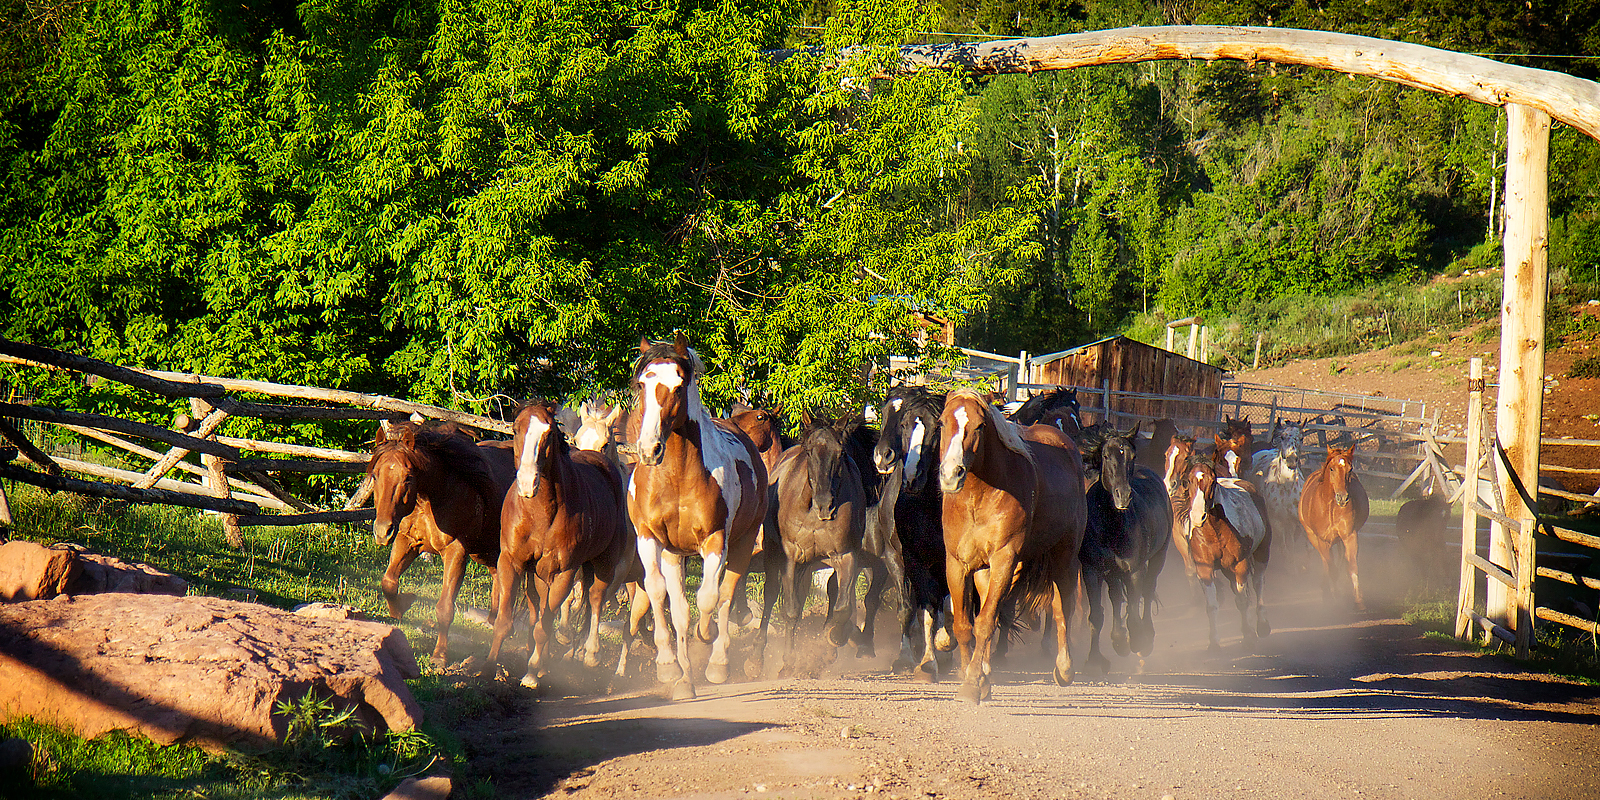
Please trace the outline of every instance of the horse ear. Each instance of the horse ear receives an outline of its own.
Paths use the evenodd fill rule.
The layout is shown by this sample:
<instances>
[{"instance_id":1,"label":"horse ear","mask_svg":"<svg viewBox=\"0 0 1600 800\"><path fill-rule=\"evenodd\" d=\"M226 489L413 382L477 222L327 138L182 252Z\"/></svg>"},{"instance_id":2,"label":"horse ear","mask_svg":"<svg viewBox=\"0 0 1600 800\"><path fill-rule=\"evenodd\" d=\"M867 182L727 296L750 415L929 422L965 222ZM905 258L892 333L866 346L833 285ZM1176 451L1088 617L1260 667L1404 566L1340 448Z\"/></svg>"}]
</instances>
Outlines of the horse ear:
<instances>
[{"instance_id":1,"label":"horse ear","mask_svg":"<svg viewBox=\"0 0 1600 800\"><path fill-rule=\"evenodd\" d=\"M610 412L605 416L604 421L607 428L612 427L620 417L623 410L620 404L611 408Z\"/></svg>"},{"instance_id":2,"label":"horse ear","mask_svg":"<svg viewBox=\"0 0 1600 800\"><path fill-rule=\"evenodd\" d=\"M686 339L681 331L675 333L674 346L677 355L681 357L688 357L689 353L689 349Z\"/></svg>"},{"instance_id":3,"label":"horse ear","mask_svg":"<svg viewBox=\"0 0 1600 800\"><path fill-rule=\"evenodd\" d=\"M813 423L813 419L809 411L804 408L801 412L801 419L802 425L809 428Z\"/></svg>"},{"instance_id":4,"label":"horse ear","mask_svg":"<svg viewBox=\"0 0 1600 800\"><path fill-rule=\"evenodd\" d=\"M1141 422L1137 422L1129 432L1128 430L1127 436L1132 439L1138 439Z\"/></svg>"},{"instance_id":5,"label":"horse ear","mask_svg":"<svg viewBox=\"0 0 1600 800\"><path fill-rule=\"evenodd\" d=\"M651 348L651 344L649 338L645 336L641 336L639 347L639 352L641 355L647 353Z\"/></svg>"},{"instance_id":6,"label":"horse ear","mask_svg":"<svg viewBox=\"0 0 1600 800\"><path fill-rule=\"evenodd\" d=\"M742 400L735 400L731 408L731 414L741 413L746 411L755 410L741 399Z\"/></svg>"},{"instance_id":7,"label":"horse ear","mask_svg":"<svg viewBox=\"0 0 1600 800\"><path fill-rule=\"evenodd\" d=\"M380 426L374 438L374 445L384 444L390 437L392 431L390 422L387 418L380 420Z\"/></svg>"}]
</instances>

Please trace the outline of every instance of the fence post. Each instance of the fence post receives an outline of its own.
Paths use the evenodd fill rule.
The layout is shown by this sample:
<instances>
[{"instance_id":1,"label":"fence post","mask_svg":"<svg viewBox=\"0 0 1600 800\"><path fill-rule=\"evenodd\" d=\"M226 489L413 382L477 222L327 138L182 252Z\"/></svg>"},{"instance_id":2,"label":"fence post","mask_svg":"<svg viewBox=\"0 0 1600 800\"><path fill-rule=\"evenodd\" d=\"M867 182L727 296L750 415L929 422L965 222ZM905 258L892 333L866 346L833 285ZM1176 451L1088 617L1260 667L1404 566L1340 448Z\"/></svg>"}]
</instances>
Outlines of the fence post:
<instances>
[{"instance_id":1,"label":"fence post","mask_svg":"<svg viewBox=\"0 0 1600 800\"><path fill-rule=\"evenodd\" d=\"M1186 355L1190 360L1195 360L1197 355L1197 335L1200 324L1196 322L1189 325L1189 331L1186 350Z\"/></svg>"},{"instance_id":2,"label":"fence post","mask_svg":"<svg viewBox=\"0 0 1600 800\"><path fill-rule=\"evenodd\" d=\"M1483 427L1483 400L1484 386L1482 358L1473 357L1470 361L1468 386L1469 394L1468 417L1466 435L1466 456L1463 479L1466 484L1461 494L1463 506L1462 519L1460 577L1455 636L1459 639L1465 639L1471 627L1470 611L1476 607L1476 570L1467 557L1477 552L1477 517L1472 503L1479 498L1479 472Z\"/></svg>"},{"instance_id":3,"label":"fence post","mask_svg":"<svg viewBox=\"0 0 1600 800\"><path fill-rule=\"evenodd\" d=\"M224 499L231 499L231 491L226 475L223 458L214 455L202 454L202 462L208 471L202 482L212 496ZM235 514L222 514L222 521L226 541L232 548L239 549L243 547L242 532L239 523L239 516ZM225 418L225 413L213 408L209 402L200 398L190 398L192 416L210 421L216 415ZM215 439L214 428L200 433L202 437Z\"/></svg>"},{"instance_id":4,"label":"fence post","mask_svg":"<svg viewBox=\"0 0 1600 800\"><path fill-rule=\"evenodd\" d=\"M1111 404L1111 392L1109 379L1102 379L1102 395L1103 421L1110 427L1115 428L1115 412Z\"/></svg>"},{"instance_id":5,"label":"fence post","mask_svg":"<svg viewBox=\"0 0 1600 800\"><path fill-rule=\"evenodd\" d=\"M1173 352L1174 343L1175 329L1169 325L1166 329L1165 348L1168 352Z\"/></svg>"},{"instance_id":6,"label":"fence post","mask_svg":"<svg viewBox=\"0 0 1600 800\"><path fill-rule=\"evenodd\" d=\"M1252 369L1259 369L1259 364L1263 334L1259 331L1255 341L1253 362L1252 365Z\"/></svg>"}]
</instances>

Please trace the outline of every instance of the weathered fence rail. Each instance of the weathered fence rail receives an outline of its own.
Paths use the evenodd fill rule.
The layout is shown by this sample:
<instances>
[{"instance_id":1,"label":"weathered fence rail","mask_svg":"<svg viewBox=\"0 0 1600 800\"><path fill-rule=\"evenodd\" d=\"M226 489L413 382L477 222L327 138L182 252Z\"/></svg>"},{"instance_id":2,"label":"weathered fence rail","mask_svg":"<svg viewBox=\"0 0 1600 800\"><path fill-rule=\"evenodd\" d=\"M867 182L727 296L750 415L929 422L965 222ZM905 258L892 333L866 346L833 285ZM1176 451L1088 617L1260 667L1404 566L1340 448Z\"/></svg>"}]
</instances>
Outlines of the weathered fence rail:
<instances>
[{"instance_id":1,"label":"weathered fence rail","mask_svg":"<svg viewBox=\"0 0 1600 800\"><path fill-rule=\"evenodd\" d=\"M232 545L241 545L239 526L297 525L320 522L358 522L374 519L374 509L358 507L371 493L365 480L343 509L320 509L282 489L271 474L357 474L364 471L367 453L221 435L228 420L237 416L285 423L342 420L394 420L417 417L451 421L489 433L509 434L510 426L501 420L380 395L203 375L131 368L45 347L0 339L0 363L93 375L172 399L189 398L190 413L177 415L171 428L110 416L15 402L0 403L0 436L13 446L0 453L0 477L49 489L111 499L197 508L223 513L225 531ZM60 428L114 448L137 460L153 462L141 472L48 454L7 419L27 420ZM339 405L292 405L258 402L237 397L235 393L327 403ZM164 453L130 439L167 444ZM270 454L287 458L245 458L245 452ZM89 481L64 476L64 471L101 479ZM0 483L0 509L9 509ZM199 466L185 459L198 454Z\"/></svg>"}]
</instances>

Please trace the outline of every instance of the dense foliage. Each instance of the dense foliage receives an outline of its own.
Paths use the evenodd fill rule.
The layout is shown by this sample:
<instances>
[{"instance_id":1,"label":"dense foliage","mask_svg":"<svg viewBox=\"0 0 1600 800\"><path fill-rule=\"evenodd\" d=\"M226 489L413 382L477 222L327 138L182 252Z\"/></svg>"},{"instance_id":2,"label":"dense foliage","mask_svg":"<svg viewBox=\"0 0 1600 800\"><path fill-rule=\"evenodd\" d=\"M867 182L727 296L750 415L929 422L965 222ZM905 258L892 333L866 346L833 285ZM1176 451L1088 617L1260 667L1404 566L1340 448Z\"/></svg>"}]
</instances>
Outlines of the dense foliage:
<instances>
[{"instance_id":1,"label":"dense foliage","mask_svg":"<svg viewBox=\"0 0 1600 800\"><path fill-rule=\"evenodd\" d=\"M394 393L483 411L486 399L620 387L638 338L684 330L715 367L706 384L714 403L748 392L798 407L864 395L860 366L913 348L914 310L964 321L966 341L986 349L1048 351L1125 327L1139 313L1212 314L1277 298L1415 279L1494 239L1489 212L1503 158L1499 110L1368 80L1271 65L1157 63L979 80L934 72L888 82L863 78L894 44L942 39L927 31L1024 36L1160 23L1273 24L1354 32L1480 52L1586 54L1600 47L1597 0L1493 4L1348 0L970 0L931 5L783 0L682 0L644 5L603 0L308 1L229 4L175 0L0 0L13 22L0 27L0 334L138 365ZM1552 263L1585 270L1600 262L1600 146L1563 128L1553 143ZM1507 59L1593 77L1595 60ZM128 399L100 394L78 404L127 407ZM811 46L777 59L776 48Z\"/></svg>"}]
</instances>

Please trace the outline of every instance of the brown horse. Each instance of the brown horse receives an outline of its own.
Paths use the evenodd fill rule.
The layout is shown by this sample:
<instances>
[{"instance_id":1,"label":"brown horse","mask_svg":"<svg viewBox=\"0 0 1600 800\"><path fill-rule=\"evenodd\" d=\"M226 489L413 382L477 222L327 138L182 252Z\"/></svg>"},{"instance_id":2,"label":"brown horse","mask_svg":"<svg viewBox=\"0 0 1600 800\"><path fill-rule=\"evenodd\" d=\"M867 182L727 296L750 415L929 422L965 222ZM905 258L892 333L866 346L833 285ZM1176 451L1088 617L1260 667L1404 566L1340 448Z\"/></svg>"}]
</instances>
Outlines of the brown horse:
<instances>
[{"instance_id":1,"label":"brown horse","mask_svg":"<svg viewBox=\"0 0 1600 800\"><path fill-rule=\"evenodd\" d=\"M697 553L705 564L698 599L700 618L697 633L703 642L715 638L705 675L711 683L724 683L728 678L729 616L733 595L746 572L766 512L768 478L765 465L750 439L729 422L713 420L700 400L699 377L703 368L680 334L672 344L655 345L642 339L633 379L639 428L635 445L638 462L628 488L628 511L636 530L655 627L658 681L671 684L674 699L694 698L688 651L689 611L684 582L683 557ZM666 622L665 608L670 594L676 649Z\"/></svg>"},{"instance_id":2,"label":"brown horse","mask_svg":"<svg viewBox=\"0 0 1600 800\"><path fill-rule=\"evenodd\" d=\"M416 599L414 595L399 593L399 577L422 551L443 556L444 563L443 585L436 607L436 647L431 657L436 664L447 661L448 635L468 558L495 572L499 551L500 503L512 481L515 469L511 452L490 441L479 444L453 423L419 425L412 422L384 422L377 433L366 473L372 482L376 518L372 529L378 545L392 544L389 562L380 584L391 616L399 619Z\"/></svg>"},{"instance_id":3,"label":"brown horse","mask_svg":"<svg viewBox=\"0 0 1600 800\"><path fill-rule=\"evenodd\" d=\"M1067 628L1080 580L1079 552L1087 524L1082 457L1075 442L1059 429L1042 424L1021 428L1006 420L975 391L963 389L949 394L940 421L940 486L942 490L947 582L951 593L955 636L960 646L965 674L957 698L977 703L990 694L991 659L1001 607L1014 600L1034 605L1049 597L1056 622L1057 652L1053 676L1059 685L1069 684L1073 673Z\"/></svg>"},{"instance_id":4,"label":"brown horse","mask_svg":"<svg viewBox=\"0 0 1600 800\"><path fill-rule=\"evenodd\" d=\"M566 599L581 569L588 585L589 637L579 651L587 665L597 667L599 614L614 587L622 584L635 552L624 525L621 477L599 452L570 450L556 421L557 405L537 402L522 409L516 419L513 438L517 469L514 487L504 498L495 596L498 604L486 672L494 672L504 640L511 631L516 590L526 574L524 593L528 600L531 629L529 663L521 684L536 690L545 668L551 617Z\"/></svg>"},{"instance_id":5,"label":"brown horse","mask_svg":"<svg viewBox=\"0 0 1600 800\"><path fill-rule=\"evenodd\" d=\"M1358 575L1358 532L1369 516L1368 496L1354 470L1355 446L1329 446L1325 464L1307 479L1299 500L1299 519L1312 546L1317 549L1324 566L1324 599L1333 594L1331 547L1335 541L1342 542L1350 578L1354 605L1357 610L1364 610Z\"/></svg>"},{"instance_id":6,"label":"brown horse","mask_svg":"<svg viewBox=\"0 0 1600 800\"><path fill-rule=\"evenodd\" d=\"M742 403L735 403L728 419L751 439L767 469L769 482L775 480L773 476L777 465L785 450L796 443L783 434L779 422L779 409L769 410L751 407ZM730 616L739 624L746 624L752 616L745 584L741 582L734 595L734 605ZM765 570L764 542L758 537L750 564L750 573Z\"/></svg>"},{"instance_id":7,"label":"brown horse","mask_svg":"<svg viewBox=\"0 0 1600 800\"><path fill-rule=\"evenodd\" d=\"M1226 494L1232 490L1219 481L1215 464L1200 457L1192 461L1184 478L1189 556L1205 594L1209 627L1209 646L1212 651L1220 649L1217 621L1218 604L1216 579L1224 574L1231 577L1241 618L1241 631L1247 648L1256 638L1271 632L1262 602L1264 575L1270 552L1271 533L1262 524L1259 514L1237 513L1242 506L1229 503ZM1255 624L1251 625L1249 608L1253 597Z\"/></svg>"},{"instance_id":8,"label":"brown horse","mask_svg":"<svg viewBox=\"0 0 1600 800\"><path fill-rule=\"evenodd\" d=\"M1195 442L1192 437L1177 435L1172 438L1165 452L1165 484L1168 490L1173 522L1171 535L1175 551L1181 556L1186 576L1192 579L1196 578L1194 563L1189 550L1190 525L1187 510L1190 498L1187 487L1186 468L1195 455L1194 448Z\"/></svg>"},{"instance_id":9,"label":"brown horse","mask_svg":"<svg viewBox=\"0 0 1600 800\"><path fill-rule=\"evenodd\" d=\"M1215 448L1212 458L1218 467L1218 473L1220 477L1242 478L1250 471L1253 457L1253 436L1248 419L1225 418L1224 430L1214 434Z\"/></svg>"}]
</instances>

